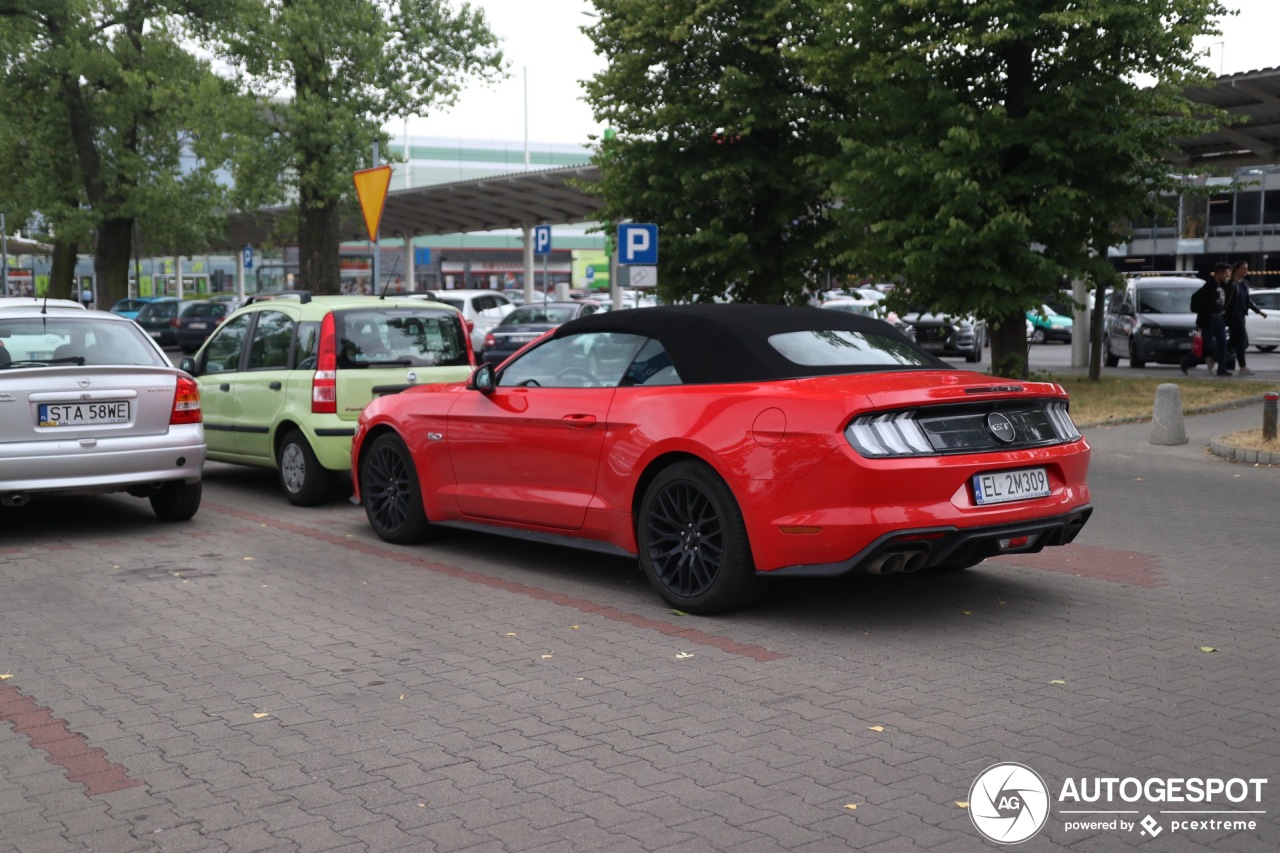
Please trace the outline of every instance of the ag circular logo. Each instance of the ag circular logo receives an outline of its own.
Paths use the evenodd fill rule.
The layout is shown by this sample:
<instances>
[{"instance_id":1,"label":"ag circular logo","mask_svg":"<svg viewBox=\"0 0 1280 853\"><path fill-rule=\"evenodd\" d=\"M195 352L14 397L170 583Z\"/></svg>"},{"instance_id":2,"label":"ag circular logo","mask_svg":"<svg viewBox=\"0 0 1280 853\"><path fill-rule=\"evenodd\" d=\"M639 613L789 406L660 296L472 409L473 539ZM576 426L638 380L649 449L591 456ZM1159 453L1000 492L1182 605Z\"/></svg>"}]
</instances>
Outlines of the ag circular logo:
<instances>
[{"instance_id":1,"label":"ag circular logo","mask_svg":"<svg viewBox=\"0 0 1280 853\"><path fill-rule=\"evenodd\" d=\"M976 828L987 839L1000 844L1017 844L1034 836L1045 824L1049 811L1049 797L1047 788L1041 777L1029 767L1016 763L999 763L988 768L975 779L969 794L969 814Z\"/></svg>"},{"instance_id":2,"label":"ag circular logo","mask_svg":"<svg viewBox=\"0 0 1280 853\"><path fill-rule=\"evenodd\" d=\"M994 437L1001 442L1007 444L1011 443L1015 440L1016 434L1014 426L1008 417L998 412L994 412L989 414L986 420L988 428Z\"/></svg>"}]
</instances>

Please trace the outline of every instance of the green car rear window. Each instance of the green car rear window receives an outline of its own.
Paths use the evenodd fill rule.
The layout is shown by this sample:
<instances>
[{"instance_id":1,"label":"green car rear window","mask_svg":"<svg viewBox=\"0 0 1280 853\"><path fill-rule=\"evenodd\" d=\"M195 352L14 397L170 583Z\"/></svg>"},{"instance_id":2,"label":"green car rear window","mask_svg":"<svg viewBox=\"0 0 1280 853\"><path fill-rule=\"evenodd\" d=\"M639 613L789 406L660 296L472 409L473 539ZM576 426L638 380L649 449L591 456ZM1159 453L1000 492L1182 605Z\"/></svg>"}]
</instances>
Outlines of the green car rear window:
<instances>
[{"instance_id":1,"label":"green car rear window","mask_svg":"<svg viewBox=\"0 0 1280 853\"><path fill-rule=\"evenodd\" d=\"M363 308L335 311L339 367L436 366L465 366L469 364L463 327L458 312L424 308Z\"/></svg>"}]
</instances>

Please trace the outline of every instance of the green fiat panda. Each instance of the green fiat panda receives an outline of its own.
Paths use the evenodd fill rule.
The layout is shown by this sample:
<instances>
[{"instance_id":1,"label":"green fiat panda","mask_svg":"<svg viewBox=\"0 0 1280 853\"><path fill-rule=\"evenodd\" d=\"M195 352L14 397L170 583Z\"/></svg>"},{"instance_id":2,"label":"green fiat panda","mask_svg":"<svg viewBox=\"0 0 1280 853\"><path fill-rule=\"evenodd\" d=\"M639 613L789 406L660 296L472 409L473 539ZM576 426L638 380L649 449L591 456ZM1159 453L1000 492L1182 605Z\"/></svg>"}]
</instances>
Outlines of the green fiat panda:
<instances>
[{"instance_id":1,"label":"green fiat panda","mask_svg":"<svg viewBox=\"0 0 1280 853\"><path fill-rule=\"evenodd\" d=\"M179 366L195 377L200 388L208 459L276 468L286 497L297 506L315 505L326 499L333 473L349 473L351 442L359 414L372 399L419 385L467 380L475 364L466 322L456 308L432 302L370 296L312 296L308 291L288 291L246 305L229 316L192 358L183 358Z\"/></svg>"}]
</instances>

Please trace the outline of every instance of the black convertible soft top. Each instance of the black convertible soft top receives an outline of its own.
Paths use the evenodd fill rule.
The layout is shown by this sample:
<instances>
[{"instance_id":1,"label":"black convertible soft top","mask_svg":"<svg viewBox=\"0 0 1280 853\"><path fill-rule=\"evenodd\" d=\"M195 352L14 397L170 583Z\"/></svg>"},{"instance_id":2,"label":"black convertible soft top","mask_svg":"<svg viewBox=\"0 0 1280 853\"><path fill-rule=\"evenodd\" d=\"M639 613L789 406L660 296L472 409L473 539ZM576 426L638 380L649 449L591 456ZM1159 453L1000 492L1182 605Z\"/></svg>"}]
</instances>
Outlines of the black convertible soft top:
<instances>
[{"instance_id":1,"label":"black convertible soft top","mask_svg":"<svg viewBox=\"0 0 1280 853\"><path fill-rule=\"evenodd\" d=\"M785 358L767 342L771 336L790 332L815 330L848 331L905 344L920 356L921 363L909 366L952 369L951 365L919 349L914 342L887 322L866 316L816 308L736 303L700 303L685 305L659 306L604 312L567 322L557 328L553 337L563 337L584 332L619 332L654 338L662 344L685 383L713 383L764 381L858 371L856 366L800 365ZM866 370L886 370L886 364L867 364Z\"/></svg>"}]
</instances>

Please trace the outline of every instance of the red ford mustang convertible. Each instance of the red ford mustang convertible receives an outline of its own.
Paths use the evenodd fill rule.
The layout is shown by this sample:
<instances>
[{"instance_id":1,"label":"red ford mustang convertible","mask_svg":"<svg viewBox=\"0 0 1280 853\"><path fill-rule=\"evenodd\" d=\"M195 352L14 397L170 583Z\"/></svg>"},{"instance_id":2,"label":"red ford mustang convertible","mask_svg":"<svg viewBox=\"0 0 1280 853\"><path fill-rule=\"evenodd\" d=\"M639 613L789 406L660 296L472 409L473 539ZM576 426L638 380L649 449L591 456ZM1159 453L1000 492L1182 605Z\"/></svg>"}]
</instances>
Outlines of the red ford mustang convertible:
<instances>
[{"instance_id":1,"label":"red ford mustang convertible","mask_svg":"<svg viewBox=\"0 0 1280 853\"><path fill-rule=\"evenodd\" d=\"M1092 512L1086 478L1090 449L1068 415L1068 396L1057 384L1011 381L954 369L879 319L818 309L710 303L600 313L562 325L501 364L481 366L466 384L424 386L375 400L360 417L351 455L357 494L377 535L393 543L419 542L439 527L458 527L638 557L651 584L670 605L695 614L741 607L758 597L769 577L966 569L991 556L1071 543Z\"/></svg>"}]
</instances>

